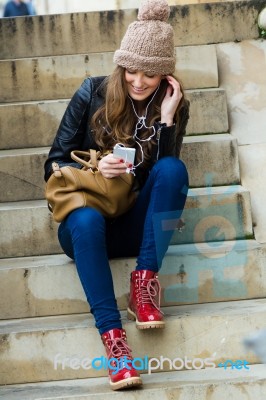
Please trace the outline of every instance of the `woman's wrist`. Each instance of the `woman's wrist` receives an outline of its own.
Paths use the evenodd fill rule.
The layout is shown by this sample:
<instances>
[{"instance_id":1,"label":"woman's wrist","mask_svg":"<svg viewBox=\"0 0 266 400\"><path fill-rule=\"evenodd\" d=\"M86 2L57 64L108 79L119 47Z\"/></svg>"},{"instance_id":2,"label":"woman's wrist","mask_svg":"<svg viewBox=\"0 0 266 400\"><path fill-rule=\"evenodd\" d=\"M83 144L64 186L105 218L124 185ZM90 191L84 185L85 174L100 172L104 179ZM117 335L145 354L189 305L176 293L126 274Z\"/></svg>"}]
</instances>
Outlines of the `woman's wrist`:
<instances>
[{"instance_id":1,"label":"woman's wrist","mask_svg":"<svg viewBox=\"0 0 266 400\"><path fill-rule=\"evenodd\" d=\"M173 125L173 118L162 118L160 122L163 126L165 123L167 127L168 125L168 127Z\"/></svg>"}]
</instances>

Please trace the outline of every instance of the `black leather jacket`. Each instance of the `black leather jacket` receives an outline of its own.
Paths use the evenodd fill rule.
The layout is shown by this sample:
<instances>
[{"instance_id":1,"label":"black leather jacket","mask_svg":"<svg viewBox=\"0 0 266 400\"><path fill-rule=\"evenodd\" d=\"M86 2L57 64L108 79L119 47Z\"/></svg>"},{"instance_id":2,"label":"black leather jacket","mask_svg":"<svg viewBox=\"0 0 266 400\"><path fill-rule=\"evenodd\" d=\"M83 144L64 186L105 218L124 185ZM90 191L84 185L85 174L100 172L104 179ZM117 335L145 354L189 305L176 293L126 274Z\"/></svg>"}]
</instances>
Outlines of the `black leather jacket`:
<instances>
[{"instance_id":1,"label":"black leather jacket","mask_svg":"<svg viewBox=\"0 0 266 400\"><path fill-rule=\"evenodd\" d=\"M92 116L104 101L103 87L100 85L106 77L92 77L84 80L81 86L76 92L72 98L66 110L62 119L52 146L45 164L45 180L47 181L52 171L52 162L56 161L60 166L69 165L73 166L81 169L81 165L73 161L70 156L71 151L76 150L87 150L91 148L98 150L98 147L94 140L93 132L90 127L90 121ZM157 134L160 134L159 147L159 159L165 156L179 156L184 135L189 116L189 103L186 99L180 111L179 125L176 124L170 127L161 127L158 123L157 130ZM139 175L137 167L136 174L141 187L144 183L148 174L148 170L145 178ZM157 149L152 156L152 165L157 161Z\"/></svg>"}]
</instances>

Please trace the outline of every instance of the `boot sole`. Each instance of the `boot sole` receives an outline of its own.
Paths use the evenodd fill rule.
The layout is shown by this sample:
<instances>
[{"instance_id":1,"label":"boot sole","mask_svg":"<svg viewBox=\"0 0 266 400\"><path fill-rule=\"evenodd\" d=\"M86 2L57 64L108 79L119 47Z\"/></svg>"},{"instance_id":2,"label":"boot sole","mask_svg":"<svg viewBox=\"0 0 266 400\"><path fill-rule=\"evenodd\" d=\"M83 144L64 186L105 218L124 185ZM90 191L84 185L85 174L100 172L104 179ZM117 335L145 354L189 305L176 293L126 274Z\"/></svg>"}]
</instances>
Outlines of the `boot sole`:
<instances>
[{"instance_id":1,"label":"boot sole","mask_svg":"<svg viewBox=\"0 0 266 400\"><path fill-rule=\"evenodd\" d=\"M128 378L121 381L114 383L110 381L110 386L112 390L128 389L132 387L141 386L142 384L142 379L139 377L131 377L133 378Z\"/></svg>"},{"instance_id":2,"label":"boot sole","mask_svg":"<svg viewBox=\"0 0 266 400\"><path fill-rule=\"evenodd\" d=\"M165 326L165 322L163 321L142 322L139 322L137 318L135 313L128 308L127 311L127 318L130 320L136 321L136 327L139 329L151 329L164 328Z\"/></svg>"}]
</instances>

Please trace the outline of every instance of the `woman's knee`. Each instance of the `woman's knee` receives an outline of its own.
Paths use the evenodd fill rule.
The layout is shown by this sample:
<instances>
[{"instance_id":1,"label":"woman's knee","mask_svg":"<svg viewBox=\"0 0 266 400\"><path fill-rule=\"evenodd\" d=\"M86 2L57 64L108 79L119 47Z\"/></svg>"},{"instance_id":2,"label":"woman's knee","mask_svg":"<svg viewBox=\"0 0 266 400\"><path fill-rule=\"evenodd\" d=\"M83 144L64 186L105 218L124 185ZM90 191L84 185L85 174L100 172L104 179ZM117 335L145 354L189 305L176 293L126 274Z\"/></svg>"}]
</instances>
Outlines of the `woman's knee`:
<instances>
[{"instance_id":1,"label":"woman's knee","mask_svg":"<svg viewBox=\"0 0 266 400\"><path fill-rule=\"evenodd\" d=\"M175 157L165 157L159 160L158 160L155 166L157 173L158 173L164 177L167 181L169 180L173 182L176 181L180 181L182 180L184 184L188 186L188 172L186 166L183 161Z\"/></svg>"},{"instance_id":2,"label":"woman's knee","mask_svg":"<svg viewBox=\"0 0 266 400\"><path fill-rule=\"evenodd\" d=\"M88 248L88 246L92 247L103 240L105 235L105 222L104 218L97 210L90 208L80 208L71 212L65 220L59 225L58 236L60 244L65 253L71 258L74 259L77 252L81 252Z\"/></svg>"},{"instance_id":3,"label":"woman's knee","mask_svg":"<svg viewBox=\"0 0 266 400\"><path fill-rule=\"evenodd\" d=\"M105 226L105 222L104 218L101 214L100 212L93 208L87 207L83 207L85 208L80 208L75 210L71 212L67 218L66 222L69 227L70 227L72 232L77 229L80 233L82 232L86 232Z\"/></svg>"}]
</instances>

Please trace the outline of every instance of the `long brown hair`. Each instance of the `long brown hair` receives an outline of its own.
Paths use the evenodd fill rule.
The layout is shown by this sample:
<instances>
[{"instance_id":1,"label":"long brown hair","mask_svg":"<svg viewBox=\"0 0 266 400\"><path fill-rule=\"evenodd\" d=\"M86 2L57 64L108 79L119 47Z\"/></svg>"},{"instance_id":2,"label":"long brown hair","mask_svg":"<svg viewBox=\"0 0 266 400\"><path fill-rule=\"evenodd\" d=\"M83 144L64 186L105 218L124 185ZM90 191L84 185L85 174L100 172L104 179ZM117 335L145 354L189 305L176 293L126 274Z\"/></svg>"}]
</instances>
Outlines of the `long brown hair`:
<instances>
[{"instance_id":1,"label":"long brown hair","mask_svg":"<svg viewBox=\"0 0 266 400\"><path fill-rule=\"evenodd\" d=\"M137 120L137 118L133 110L131 101L128 96L128 92L125 77L125 70L122 66L117 66L111 75L106 78L105 82L105 102L95 113L92 118L91 127L94 131L95 135L95 141L102 150L112 150L116 143L121 143L128 147L135 147L136 142L133 137ZM162 79L158 90L153 100L149 106L146 122L147 126L152 126L155 121L160 121L161 117L161 104L164 98L168 84L167 79ZM143 166L149 162L152 146L156 143L155 139L141 143L144 156ZM180 82L183 96L179 104L174 117L174 122L178 124L179 114L179 110L182 106L184 99L184 91ZM151 134L150 129L146 129L137 134L143 139L148 138ZM141 152L139 146L136 146L136 163L140 162L141 158ZM147 98L147 103L151 99Z\"/></svg>"}]
</instances>

